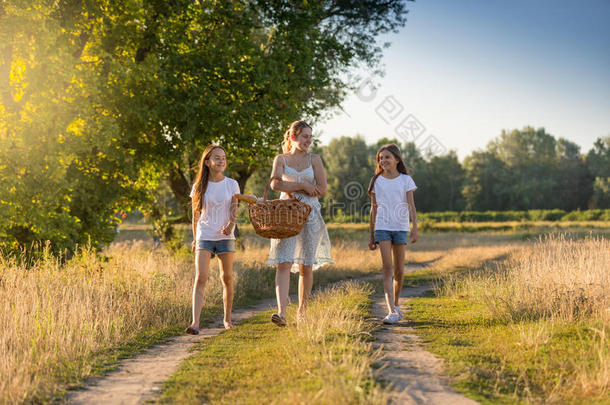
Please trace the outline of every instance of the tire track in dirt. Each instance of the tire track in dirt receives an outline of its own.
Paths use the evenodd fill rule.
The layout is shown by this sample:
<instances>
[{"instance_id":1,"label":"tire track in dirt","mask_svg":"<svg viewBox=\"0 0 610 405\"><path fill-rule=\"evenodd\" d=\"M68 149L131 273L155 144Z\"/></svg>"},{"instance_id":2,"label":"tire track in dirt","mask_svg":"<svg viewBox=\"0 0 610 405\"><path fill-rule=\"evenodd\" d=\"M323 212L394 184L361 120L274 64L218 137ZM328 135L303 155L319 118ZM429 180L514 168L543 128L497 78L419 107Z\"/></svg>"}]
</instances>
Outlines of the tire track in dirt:
<instances>
[{"instance_id":1,"label":"tire track in dirt","mask_svg":"<svg viewBox=\"0 0 610 405\"><path fill-rule=\"evenodd\" d=\"M120 404L124 405L141 404L153 400L160 394L162 385L179 367L182 361L192 355L196 344L224 331L221 314L196 336L182 335L171 338L166 342L149 348L139 355L121 361L116 370L109 372L105 375L91 378L85 382L85 388L69 393L62 402L69 404ZM477 404L475 402L455 393L447 384L447 379L442 376L442 361L430 353L425 351L414 331L403 323L390 327L383 327L375 333L377 338L376 347L382 347L383 356L381 369L376 373L378 377L390 383L392 388L389 400L391 404ZM260 301L254 306L233 310L232 317L234 322L239 323L261 312L274 308L277 301L273 298ZM386 310L383 295L377 294L372 310L373 314L379 321L385 316ZM407 302L409 297L420 296L431 287L425 286L415 288L407 287L403 289L403 305ZM418 271L428 266L432 262L406 264L406 272ZM355 281L373 281L381 278L380 273L353 279ZM291 300L297 299L291 295Z\"/></svg>"},{"instance_id":2,"label":"tire track in dirt","mask_svg":"<svg viewBox=\"0 0 610 405\"><path fill-rule=\"evenodd\" d=\"M80 405L89 404L119 404L123 405L140 404L154 399L161 391L161 386L179 367L183 360L193 354L193 349L196 344L220 333L225 330L222 321L222 315L215 317L212 323L201 329L199 335L181 335L170 339L165 343L153 346L137 356L121 361L117 369L102 376L89 379L85 384L85 388L71 393L66 396L64 402L68 404ZM276 303L276 299L266 299L253 306L234 310L232 314L232 320L237 323L252 317L260 312L268 310L274 307Z\"/></svg>"},{"instance_id":3,"label":"tire track in dirt","mask_svg":"<svg viewBox=\"0 0 610 405\"><path fill-rule=\"evenodd\" d=\"M381 351L380 367L374 375L390 384L390 391L387 404L434 404L475 405L477 402L458 393L449 386L450 379L444 375L443 360L426 350L419 336L416 335L413 327L408 326L408 310L407 302L414 297L420 297L433 287L429 285L413 287L403 287L401 295L401 304L405 317L397 325L384 325L380 322L387 313L387 309L383 293L375 295L371 313L382 326L375 334L376 340L373 346ZM421 270L433 262L422 263L407 264L406 269L407 273Z\"/></svg>"}]
</instances>

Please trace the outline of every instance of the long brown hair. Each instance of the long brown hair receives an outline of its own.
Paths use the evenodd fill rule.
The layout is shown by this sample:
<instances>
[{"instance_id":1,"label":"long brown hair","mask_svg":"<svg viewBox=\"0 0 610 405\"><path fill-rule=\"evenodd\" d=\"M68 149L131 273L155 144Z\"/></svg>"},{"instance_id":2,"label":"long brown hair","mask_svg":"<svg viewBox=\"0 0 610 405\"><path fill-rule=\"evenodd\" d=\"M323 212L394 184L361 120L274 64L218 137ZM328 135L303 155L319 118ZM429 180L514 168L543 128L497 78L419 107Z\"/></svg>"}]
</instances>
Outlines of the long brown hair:
<instances>
[{"instance_id":1,"label":"long brown hair","mask_svg":"<svg viewBox=\"0 0 610 405\"><path fill-rule=\"evenodd\" d=\"M210 169L205 163L209 159L212 152L216 149L220 149L227 153L220 145L210 144L204 149L199 165L199 169L194 185L195 190L192 201L196 213L201 213L203 206L205 193L207 189L209 179Z\"/></svg>"},{"instance_id":2,"label":"long brown hair","mask_svg":"<svg viewBox=\"0 0 610 405\"><path fill-rule=\"evenodd\" d=\"M308 128L312 129L311 126L304 121L300 120L292 122L288 130L284 134L284 139L282 143L282 147L283 153L289 153L292 147L292 139L293 135L296 138L301 132L304 128Z\"/></svg>"},{"instance_id":3,"label":"long brown hair","mask_svg":"<svg viewBox=\"0 0 610 405\"><path fill-rule=\"evenodd\" d=\"M400 153L400 150L397 145L393 144L386 144L381 147L378 151L376 155L376 159L377 165L375 170L375 174L371 180L367 193L370 196L374 187L375 182L378 177L382 174L383 170L380 165L380 156L383 151L388 151L398 160L397 169L398 172L404 174L409 174L410 172L403 160Z\"/></svg>"}]
</instances>

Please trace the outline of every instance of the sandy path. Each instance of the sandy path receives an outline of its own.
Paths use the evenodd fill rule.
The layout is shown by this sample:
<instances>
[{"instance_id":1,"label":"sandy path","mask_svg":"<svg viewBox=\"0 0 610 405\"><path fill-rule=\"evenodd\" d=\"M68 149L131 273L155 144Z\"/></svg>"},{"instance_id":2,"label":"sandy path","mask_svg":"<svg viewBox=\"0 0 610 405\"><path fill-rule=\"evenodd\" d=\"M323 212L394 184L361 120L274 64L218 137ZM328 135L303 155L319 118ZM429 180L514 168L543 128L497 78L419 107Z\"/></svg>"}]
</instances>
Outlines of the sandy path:
<instances>
[{"instance_id":1,"label":"sandy path","mask_svg":"<svg viewBox=\"0 0 610 405\"><path fill-rule=\"evenodd\" d=\"M408 322L403 320L398 325L384 325L375 334L377 340L374 345L382 348L381 368L376 372L376 376L388 382L392 388L389 398L388 404L441 404L464 405L479 404L477 402L457 393L448 385L449 379L443 375L443 364L442 360L426 350L412 327L407 326ZM401 305L406 319L408 319L407 304L410 297L418 297L423 295L425 291L429 290L430 286L404 287L401 296ZM387 309L383 294L377 294L374 299L372 314L380 322L387 313Z\"/></svg>"},{"instance_id":2,"label":"sandy path","mask_svg":"<svg viewBox=\"0 0 610 405\"><path fill-rule=\"evenodd\" d=\"M69 394L64 403L73 404L140 404L152 399L160 392L161 385L177 370L183 360L191 355L193 346L198 342L216 335L223 331L222 316L220 314L209 326L202 329L198 336L186 335L177 336L165 343L151 347L141 354L129 359L122 360L117 369L108 373L104 376L90 379L86 383L86 388ZM251 317L260 312L273 308L276 304L275 299L266 299L251 307L234 310L232 314L232 320L237 323Z\"/></svg>"},{"instance_id":3,"label":"sandy path","mask_svg":"<svg viewBox=\"0 0 610 405\"><path fill-rule=\"evenodd\" d=\"M178 369L182 361L191 355L194 344L223 332L222 316L218 316L208 327L202 329L199 336L183 335L172 338L165 343L151 347L141 354L129 359L121 361L117 369L102 376L89 379L85 388L68 394L64 402L70 404L141 404L154 399L160 392L162 384ZM449 404L468 405L477 403L453 391L447 384L447 379L441 376L443 369L441 360L423 349L418 337L414 333L413 329L402 323L395 326L383 327L376 333L377 345L383 345L382 367L377 373L379 377L391 383L393 389L388 403L395 404ZM275 299L266 299L251 307L234 310L231 318L237 323L253 316L260 312L274 308L276 304ZM386 315L385 303L382 295L377 295L372 310L374 316L380 320ZM420 296L430 287L404 288L402 296L404 309L409 297ZM419 270L427 264L408 264L407 272ZM380 278L379 273L357 279L357 281L369 281ZM296 297L290 297L294 301Z\"/></svg>"}]
</instances>

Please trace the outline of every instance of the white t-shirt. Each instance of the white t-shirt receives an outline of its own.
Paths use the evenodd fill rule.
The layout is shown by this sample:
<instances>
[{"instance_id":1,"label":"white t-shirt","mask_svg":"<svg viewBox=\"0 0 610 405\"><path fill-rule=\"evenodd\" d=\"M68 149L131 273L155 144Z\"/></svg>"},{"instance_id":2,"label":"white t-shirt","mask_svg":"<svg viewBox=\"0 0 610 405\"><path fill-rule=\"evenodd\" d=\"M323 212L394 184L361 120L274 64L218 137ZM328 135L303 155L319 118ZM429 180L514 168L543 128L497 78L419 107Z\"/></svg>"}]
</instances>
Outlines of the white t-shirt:
<instances>
[{"instance_id":1,"label":"white t-shirt","mask_svg":"<svg viewBox=\"0 0 610 405\"><path fill-rule=\"evenodd\" d=\"M213 182L209 181L207 187L204 197L204 205L197 225L196 236L196 241L209 240L213 241L229 239L235 239L233 230L230 235L224 235L221 231L223 227L229 222L231 202L234 194L239 194L240 190L237 181L226 176L224 179L218 182ZM195 190L194 184L190 194L192 200Z\"/></svg>"},{"instance_id":2,"label":"white t-shirt","mask_svg":"<svg viewBox=\"0 0 610 405\"><path fill-rule=\"evenodd\" d=\"M417 188L412 178L408 175L402 173L394 179L387 179L382 175L378 176L375 182L373 190L378 207L376 217L375 230L402 231L410 232L409 212L406 193Z\"/></svg>"}]
</instances>

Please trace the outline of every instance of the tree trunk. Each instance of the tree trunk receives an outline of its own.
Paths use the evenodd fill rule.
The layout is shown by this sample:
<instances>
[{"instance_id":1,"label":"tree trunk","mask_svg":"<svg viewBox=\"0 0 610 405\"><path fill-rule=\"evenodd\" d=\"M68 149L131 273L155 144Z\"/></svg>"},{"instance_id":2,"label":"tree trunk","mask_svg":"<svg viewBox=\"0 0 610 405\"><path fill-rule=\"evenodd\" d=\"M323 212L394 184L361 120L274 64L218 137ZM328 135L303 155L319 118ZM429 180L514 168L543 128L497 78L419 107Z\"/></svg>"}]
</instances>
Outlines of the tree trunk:
<instances>
[{"instance_id":1,"label":"tree trunk","mask_svg":"<svg viewBox=\"0 0 610 405\"><path fill-rule=\"evenodd\" d=\"M180 222L189 223L191 210L190 203L190 187L189 182L180 168L175 166L168 172L168 183L173 193L179 204L182 215L181 220L175 222Z\"/></svg>"},{"instance_id":2,"label":"tree trunk","mask_svg":"<svg viewBox=\"0 0 610 405\"><path fill-rule=\"evenodd\" d=\"M244 167L237 171L236 174L237 175L235 180L238 182L241 193L245 193L245 188L247 181L253 172L246 166L244 166Z\"/></svg>"}]
</instances>

